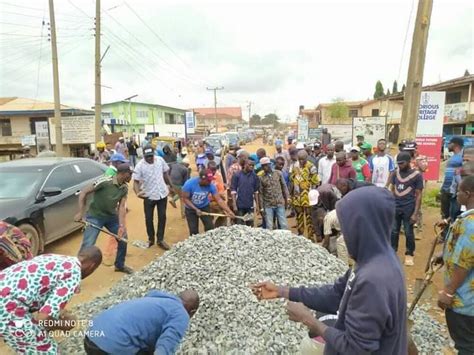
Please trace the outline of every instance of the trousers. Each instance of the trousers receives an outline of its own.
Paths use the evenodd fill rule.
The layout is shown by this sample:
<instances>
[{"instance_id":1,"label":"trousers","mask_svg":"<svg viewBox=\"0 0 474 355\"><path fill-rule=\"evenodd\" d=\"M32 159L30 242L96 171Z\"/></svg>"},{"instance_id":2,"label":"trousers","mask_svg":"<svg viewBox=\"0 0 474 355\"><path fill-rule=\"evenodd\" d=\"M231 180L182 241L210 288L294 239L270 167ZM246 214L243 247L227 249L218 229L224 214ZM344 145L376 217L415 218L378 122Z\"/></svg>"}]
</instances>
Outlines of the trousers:
<instances>
[{"instance_id":1,"label":"trousers","mask_svg":"<svg viewBox=\"0 0 474 355\"><path fill-rule=\"evenodd\" d=\"M405 255L414 256L415 247L414 226L412 222L411 224L410 218L413 213L413 209L396 209L395 216L391 236L391 244L394 250L398 252L399 236L402 223L405 232L406 242L406 248Z\"/></svg>"},{"instance_id":2,"label":"trousers","mask_svg":"<svg viewBox=\"0 0 474 355\"><path fill-rule=\"evenodd\" d=\"M205 231L213 229L214 225L211 216L207 216L203 215L199 216L197 215L195 210L190 208L185 208L185 214L189 230L190 235L199 234L199 219L201 220L204 226ZM200 209L201 211L206 212L210 212L210 208L209 205Z\"/></svg>"},{"instance_id":3,"label":"trousers","mask_svg":"<svg viewBox=\"0 0 474 355\"><path fill-rule=\"evenodd\" d=\"M153 200L146 198L144 200L144 208L146 227L149 242L155 243L154 211L156 206L158 218L158 227L156 235L157 242L161 242L164 240L164 236L166 224L167 197L157 200Z\"/></svg>"},{"instance_id":4,"label":"trousers","mask_svg":"<svg viewBox=\"0 0 474 355\"><path fill-rule=\"evenodd\" d=\"M458 352L458 355L470 355L474 354L474 317L457 313L451 309L447 309L445 312L446 320L449 333L455 344L455 347Z\"/></svg>"}]
</instances>

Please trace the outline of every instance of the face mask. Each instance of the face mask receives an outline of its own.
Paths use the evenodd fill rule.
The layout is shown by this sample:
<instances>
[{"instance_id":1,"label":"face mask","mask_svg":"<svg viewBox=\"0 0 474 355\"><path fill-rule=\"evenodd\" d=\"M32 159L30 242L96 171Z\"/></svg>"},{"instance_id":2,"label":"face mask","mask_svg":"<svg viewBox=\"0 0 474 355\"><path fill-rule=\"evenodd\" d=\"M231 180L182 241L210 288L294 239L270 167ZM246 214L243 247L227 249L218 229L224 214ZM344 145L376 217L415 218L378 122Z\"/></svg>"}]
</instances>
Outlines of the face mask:
<instances>
[{"instance_id":1,"label":"face mask","mask_svg":"<svg viewBox=\"0 0 474 355\"><path fill-rule=\"evenodd\" d=\"M460 210L462 212L463 212L467 211L467 207L465 205L461 205Z\"/></svg>"}]
</instances>

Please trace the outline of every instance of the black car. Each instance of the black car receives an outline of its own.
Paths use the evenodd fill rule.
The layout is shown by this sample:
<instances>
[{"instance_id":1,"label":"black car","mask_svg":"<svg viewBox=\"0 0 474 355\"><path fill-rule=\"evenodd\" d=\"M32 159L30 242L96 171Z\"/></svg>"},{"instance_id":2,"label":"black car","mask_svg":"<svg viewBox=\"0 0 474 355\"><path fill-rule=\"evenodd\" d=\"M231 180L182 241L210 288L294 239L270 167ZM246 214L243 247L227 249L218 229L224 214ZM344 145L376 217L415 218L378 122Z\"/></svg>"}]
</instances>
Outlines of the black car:
<instances>
[{"instance_id":1,"label":"black car","mask_svg":"<svg viewBox=\"0 0 474 355\"><path fill-rule=\"evenodd\" d=\"M82 227L74 221L74 217L78 210L78 195L83 188L94 181L104 173L107 167L92 160L80 158L32 158L0 163L0 219L18 227L28 236L32 244L32 253L35 255L44 250L44 246Z\"/></svg>"}]
</instances>

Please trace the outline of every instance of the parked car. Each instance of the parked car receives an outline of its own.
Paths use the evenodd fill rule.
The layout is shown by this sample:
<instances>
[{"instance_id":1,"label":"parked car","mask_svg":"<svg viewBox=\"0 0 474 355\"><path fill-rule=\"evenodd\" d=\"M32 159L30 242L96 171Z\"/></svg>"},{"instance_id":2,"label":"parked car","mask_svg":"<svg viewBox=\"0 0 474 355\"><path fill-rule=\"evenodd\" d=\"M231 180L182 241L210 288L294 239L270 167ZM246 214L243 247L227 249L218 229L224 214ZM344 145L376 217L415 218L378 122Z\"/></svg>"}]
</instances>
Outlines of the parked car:
<instances>
[{"instance_id":1,"label":"parked car","mask_svg":"<svg viewBox=\"0 0 474 355\"><path fill-rule=\"evenodd\" d=\"M220 156L222 149L224 146L222 141L219 137L213 136L209 136L204 139L205 144L211 148L215 154Z\"/></svg>"},{"instance_id":2,"label":"parked car","mask_svg":"<svg viewBox=\"0 0 474 355\"><path fill-rule=\"evenodd\" d=\"M25 233L32 243L32 253L35 255L44 250L44 246L56 240L61 238L82 227L82 225L74 221L74 217L78 210L78 195L82 189L104 174L107 167L90 159L78 158L32 158L0 163L0 219L18 227Z\"/></svg>"},{"instance_id":3,"label":"parked car","mask_svg":"<svg viewBox=\"0 0 474 355\"><path fill-rule=\"evenodd\" d=\"M236 146L240 145L240 141L239 134L236 132L226 132L225 135L226 136L229 143L229 146Z\"/></svg>"}]
</instances>

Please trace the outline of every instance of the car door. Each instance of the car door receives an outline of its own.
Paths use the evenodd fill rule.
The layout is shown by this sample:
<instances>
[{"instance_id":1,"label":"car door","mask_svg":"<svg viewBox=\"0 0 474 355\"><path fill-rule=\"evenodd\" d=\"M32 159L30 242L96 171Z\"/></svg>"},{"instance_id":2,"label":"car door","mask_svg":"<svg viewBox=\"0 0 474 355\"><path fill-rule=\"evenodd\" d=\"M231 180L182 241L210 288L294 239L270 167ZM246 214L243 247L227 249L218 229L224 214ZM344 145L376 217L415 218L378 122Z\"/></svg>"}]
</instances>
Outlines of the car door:
<instances>
[{"instance_id":1,"label":"car door","mask_svg":"<svg viewBox=\"0 0 474 355\"><path fill-rule=\"evenodd\" d=\"M53 188L59 188L63 191L57 196L48 197L42 202L43 206L43 211L45 231L45 242L48 243L64 236L78 228L78 224L74 220L74 216L78 209L78 197L80 190L77 185L77 180L74 175L72 165L70 164L64 164L53 169L45 182L44 187Z\"/></svg>"}]
</instances>

